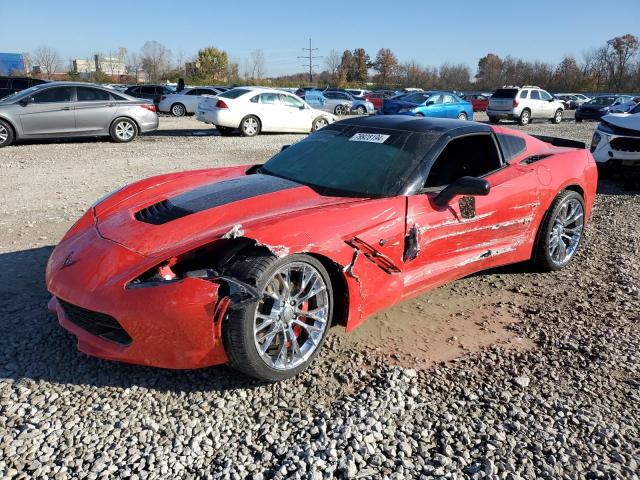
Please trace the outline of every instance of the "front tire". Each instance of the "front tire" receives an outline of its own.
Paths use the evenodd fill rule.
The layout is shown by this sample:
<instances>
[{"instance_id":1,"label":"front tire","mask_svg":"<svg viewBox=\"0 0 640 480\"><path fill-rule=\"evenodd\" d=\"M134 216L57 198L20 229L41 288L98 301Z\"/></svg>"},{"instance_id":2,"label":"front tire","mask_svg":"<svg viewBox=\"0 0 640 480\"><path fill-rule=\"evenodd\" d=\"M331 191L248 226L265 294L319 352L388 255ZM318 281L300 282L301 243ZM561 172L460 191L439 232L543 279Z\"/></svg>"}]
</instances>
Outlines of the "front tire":
<instances>
[{"instance_id":1,"label":"front tire","mask_svg":"<svg viewBox=\"0 0 640 480\"><path fill-rule=\"evenodd\" d=\"M518 122L521 126L525 126L529 124L531 120L531 115L530 110L526 109L522 111L520 116Z\"/></svg>"},{"instance_id":2,"label":"front tire","mask_svg":"<svg viewBox=\"0 0 640 480\"><path fill-rule=\"evenodd\" d=\"M348 115L347 114L347 107L343 105L337 105L334 110L334 114L338 116Z\"/></svg>"},{"instance_id":3,"label":"front tire","mask_svg":"<svg viewBox=\"0 0 640 480\"><path fill-rule=\"evenodd\" d=\"M14 135L12 127L6 122L0 119L0 148L8 146L12 144L14 140Z\"/></svg>"},{"instance_id":4,"label":"front tire","mask_svg":"<svg viewBox=\"0 0 640 480\"><path fill-rule=\"evenodd\" d=\"M324 117L317 117L313 122L311 131L314 132L320 129L325 127L329 124L328 120Z\"/></svg>"},{"instance_id":5,"label":"front tire","mask_svg":"<svg viewBox=\"0 0 640 480\"><path fill-rule=\"evenodd\" d=\"M228 274L255 287L259 294L258 300L247 302L237 308L231 308L223 323L222 336L230 366L252 377L270 382L283 380L294 376L306 369L316 356L325 340L333 313L333 294L329 275L321 263L311 256L298 254L279 259L264 252L254 251L240 257L229 269Z\"/></svg>"},{"instance_id":6,"label":"front tire","mask_svg":"<svg viewBox=\"0 0 640 480\"><path fill-rule=\"evenodd\" d=\"M259 134L261 130L261 126L260 122L258 118L254 116L247 116L241 121L240 128L241 135L247 137L251 137L255 136Z\"/></svg>"},{"instance_id":7,"label":"front tire","mask_svg":"<svg viewBox=\"0 0 640 480\"><path fill-rule=\"evenodd\" d=\"M575 191L563 190L555 199L545 217L539 231L534 256L534 262L542 271L552 271L559 270L567 266L577 250L583 237L585 208L583 197Z\"/></svg>"},{"instance_id":8,"label":"front tire","mask_svg":"<svg viewBox=\"0 0 640 480\"><path fill-rule=\"evenodd\" d=\"M110 135L113 141L119 143L127 143L133 140L138 135L138 131L136 123L132 120L128 118L119 118L113 122L110 128Z\"/></svg>"},{"instance_id":9,"label":"front tire","mask_svg":"<svg viewBox=\"0 0 640 480\"><path fill-rule=\"evenodd\" d=\"M360 115L365 115L367 112L365 107L361 105L356 108L356 113Z\"/></svg>"},{"instance_id":10,"label":"front tire","mask_svg":"<svg viewBox=\"0 0 640 480\"><path fill-rule=\"evenodd\" d=\"M467 120L467 114L464 112L460 112L457 118L460 120Z\"/></svg>"},{"instance_id":11,"label":"front tire","mask_svg":"<svg viewBox=\"0 0 640 480\"><path fill-rule=\"evenodd\" d=\"M560 124L562 121L563 111L560 109L559 109L555 112L554 116L551 121L555 124Z\"/></svg>"},{"instance_id":12,"label":"front tire","mask_svg":"<svg viewBox=\"0 0 640 480\"><path fill-rule=\"evenodd\" d=\"M184 105L180 103L176 103L171 106L171 112L174 117L181 117L186 115L186 109Z\"/></svg>"}]
</instances>

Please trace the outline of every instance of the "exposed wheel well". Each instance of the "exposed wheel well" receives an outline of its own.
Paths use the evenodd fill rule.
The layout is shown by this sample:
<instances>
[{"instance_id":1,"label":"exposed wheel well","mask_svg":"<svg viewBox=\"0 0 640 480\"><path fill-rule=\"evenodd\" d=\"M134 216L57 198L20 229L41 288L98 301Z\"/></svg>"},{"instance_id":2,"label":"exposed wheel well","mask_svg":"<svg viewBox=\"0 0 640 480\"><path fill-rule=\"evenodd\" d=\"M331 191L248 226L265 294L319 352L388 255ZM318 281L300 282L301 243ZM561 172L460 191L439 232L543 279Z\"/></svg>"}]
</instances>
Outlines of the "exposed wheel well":
<instances>
[{"instance_id":1,"label":"exposed wheel well","mask_svg":"<svg viewBox=\"0 0 640 480\"><path fill-rule=\"evenodd\" d=\"M345 326L348 318L349 300L348 290L343 271L340 266L329 258L315 253L305 253L321 262L329 274L333 292L333 297L335 304L333 309L334 313L332 321L332 325L340 325Z\"/></svg>"},{"instance_id":2,"label":"exposed wheel well","mask_svg":"<svg viewBox=\"0 0 640 480\"><path fill-rule=\"evenodd\" d=\"M580 194L583 198L583 200L585 196L584 191L580 186L576 184L572 184L565 187L564 190L569 190L574 191Z\"/></svg>"},{"instance_id":3,"label":"exposed wheel well","mask_svg":"<svg viewBox=\"0 0 640 480\"><path fill-rule=\"evenodd\" d=\"M12 122L7 119L3 117L0 117L0 120L4 121L12 129L13 135L14 140L17 139L17 132L15 127Z\"/></svg>"}]
</instances>

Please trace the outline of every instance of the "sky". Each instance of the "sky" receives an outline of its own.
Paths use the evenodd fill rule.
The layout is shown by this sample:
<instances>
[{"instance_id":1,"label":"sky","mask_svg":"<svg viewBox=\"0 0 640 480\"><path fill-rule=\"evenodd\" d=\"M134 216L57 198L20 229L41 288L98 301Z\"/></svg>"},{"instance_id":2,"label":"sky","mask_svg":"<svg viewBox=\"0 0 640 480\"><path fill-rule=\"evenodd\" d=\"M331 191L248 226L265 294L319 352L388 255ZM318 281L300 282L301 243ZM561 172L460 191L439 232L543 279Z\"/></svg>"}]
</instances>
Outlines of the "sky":
<instances>
[{"instance_id":1,"label":"sky","mask_svg":"<svg viewBox=\"0 0 640 480\"><path fill-rule=\"evenodd\" d=\"M610 3L599 0L463 0L451 1L387 0L310 2L292 1L205 1L173 2L138 0L126 4L85 0L66 0L59 2L32 0L23 2L0 0L0 11L7 13L0 29L0 52L29 52L44 44L57 49L66 66L70 58L88 58L92 53L117 51L120 46L138 52L146 40L156 40L172 50L173 59L193 57L199 48L211 45L228 52L230 58L242 66L253 50L260 49L264 52L267 76L272 76L309 70L297 56L303 55L311 37L317 55L326 57L333 48L340 51L362 47L373 59L379 48L390 48L401 61L414 60L423 65L437 66L445 62L468 64L475 71L478 59L488 52L556 63L568 54L580 57L582 52L602 45L610 38L627 33L640 34L640 0L616 0ZM318 71L325 69L325 58L314 60Z\"/></svg>"}]
</instances>

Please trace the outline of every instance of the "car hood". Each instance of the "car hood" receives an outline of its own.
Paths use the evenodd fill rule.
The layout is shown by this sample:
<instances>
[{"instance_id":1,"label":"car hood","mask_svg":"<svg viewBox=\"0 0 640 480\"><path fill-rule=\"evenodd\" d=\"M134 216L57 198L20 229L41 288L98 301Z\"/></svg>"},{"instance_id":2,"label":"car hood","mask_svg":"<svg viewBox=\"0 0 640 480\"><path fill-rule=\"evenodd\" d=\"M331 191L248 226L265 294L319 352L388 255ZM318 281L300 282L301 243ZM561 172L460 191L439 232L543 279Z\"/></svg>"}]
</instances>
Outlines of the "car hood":
<instances>
[{"instance_id":1,"label":"car hood","mask_svg":"<svg viewBox=\"0 0 640 480\"><path fill-rule=\"evenodd\" d=\"M633 130L637 130L640 134L640 114L610 114L602 117L602 120L609 124L621 128Z\"/></svg>"},{"instance_id":2,"label":"car hood","mask_svg":"<svg viewBox=\"0 0 640 480\"><path fill-rule=\"evenodd\" d=\"M322 196L309 187L284 179L258 173L247 175L245 169L215 169L209 172L202 171L174 176L162 181L145 184L124 193L118 192L119 199L110 199L95 207L96 227L101 236L124 246L137 253L148 256L161 256L183 245L187 247L223 237L242 236L244 231L255 224L312 209L359 200L351 198ZM303 230L309 226L300 226Z\"/></svg>"},{"instance_id":3,"label":"car hood","mask_svg":"<svg viewBox=\"0 0 640 480\"><path fill-rule=\"evenodd\" d=\"M399 100L385 99L383 105L383 111L389 114L396 113L402 109L412 109L417 107L421 104Z\"/></svg>"}]
</instances>

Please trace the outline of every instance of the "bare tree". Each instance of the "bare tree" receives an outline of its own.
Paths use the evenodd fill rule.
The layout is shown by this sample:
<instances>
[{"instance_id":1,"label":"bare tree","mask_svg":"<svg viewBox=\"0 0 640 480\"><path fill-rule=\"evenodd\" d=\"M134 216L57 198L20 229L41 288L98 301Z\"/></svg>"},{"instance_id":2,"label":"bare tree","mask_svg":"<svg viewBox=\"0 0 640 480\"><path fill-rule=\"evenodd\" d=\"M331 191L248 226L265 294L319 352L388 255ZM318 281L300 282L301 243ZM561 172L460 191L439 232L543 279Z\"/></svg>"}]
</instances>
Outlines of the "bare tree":
<instances>
[{"instance_id":1,"label":"bare tree","mask_svg":"<svg viewBox=\"0 0 640 480\"><path fill-rule=\"evenodd\" d=\"M325 62L327 68L331 76L332 83L337 84L338 80L341 63L341 55L339 51L333 48L326 57Z\"/></svg>"},{"instance_id":2,"label":"bare tree","mask_svg":"<svg viewBox=\"0 0 640 480\"><path fill-rule=\"evenodd\" d=\"M147 41L143 46L141 54L141 61L142 67L148 75L150 80L154 82L159 80L164 73L169 69L171 57L171 51L157 41L153 40L154 41Z\"/></svg>"},{"instance_id":3,"label":"bare tree","mask_svg":"<svg viewBox=\"0 0 640 480\"><path fill-rule=\"evenodd\" d=\"M41 46L36 48L32 55L33 61L34 64L39 66L41 70L48 78L60 68L61 58L56 49L46 46Z\"/></svg>"},{"instance_id":4,"label":"bare tree","mask_svg":"<svg viewBox=\"0 0 640 480\"><path fill-rule=\"evenodd\" d=\"M251 52L246 71L245 73L249 78L259 80L263 78L266 72L265 69L265 57L263 51L258 49Z\"/></svg>"}]
</instances>

